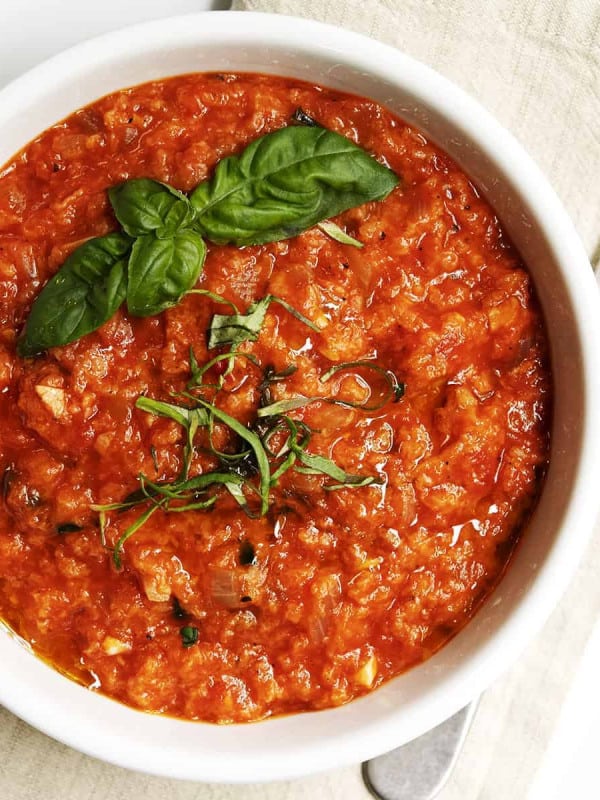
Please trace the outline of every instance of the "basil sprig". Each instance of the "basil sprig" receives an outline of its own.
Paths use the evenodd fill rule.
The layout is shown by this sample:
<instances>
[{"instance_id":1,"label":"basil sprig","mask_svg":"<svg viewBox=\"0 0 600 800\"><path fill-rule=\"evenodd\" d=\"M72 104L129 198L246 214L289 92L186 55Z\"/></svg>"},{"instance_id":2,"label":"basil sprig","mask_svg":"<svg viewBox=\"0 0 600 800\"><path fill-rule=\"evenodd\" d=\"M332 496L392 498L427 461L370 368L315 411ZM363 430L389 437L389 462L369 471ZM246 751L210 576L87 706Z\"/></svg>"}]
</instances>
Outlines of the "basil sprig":
<instances>
[{"instance_id":1,"label":"basil sprig","mask_svg":"<svg viewBox=\"0 0 600 800\"><path fill-rule=\"evenodd\" d=\"M342 243L361 246L328 218L369 201L384 199L398 183L397 175L347 138L317 125L311 120L311 125L285 127L255 140L239 154L223 159L217 166L213 178L198 185L190 197L164 183L146 178L131 179L108 190L109 200L123 232L90 240L75 250L35 300L17 349L21 356L31 356L57 345L67 344L102 326L125 300L130 314L137 316L155 315L174 305L197 283L207 253L203 237L217 244L232 243L243 246L287 239L319 223L325 232ZM251 310L257 320L247 320L247 336L251 341L256 322L259 328L267 308L259 305Z\"/></svg>"},{"instance_id":2,"label":"basil sprig","mask_svg":"<svg viewBox=\"0 0 600 800\"><path fill-rule=\"evenodd\" d=\"M318 126L290 126L266 135L254 141L239 155L230 156L219 163L212 179L199 185L191 194L190 200L197 214L196 227L210 240L218 244L233 243L239 245L260 244L292 237L328 218L372 200L380 200L387 196L398 183L398 176L344 136Z\"/></svg>"},{"instance_id":3,"label":"basil sprig","mask_svg":"<svg viewBox=\"0 0 600 800\"><path fill-rule=\"evenodd\" d=\"M87 241L69 256L59 271L44 287L32 307L24 333L18 343L18 353L23 356L32 356L50 347L69 343L96 329L109 320L125 299L127 283L126 279L127 257L131 247L131 238L119 232Z\"/></svg>"},{"instance_id":4,"label":"basil sprig","mask_svg":"<svg viewBox=\"0 0 600 800\"><path fill-rule=\"evenodd\" d=\"M129 181L108 191L111 203L124 232L91 239L73 251L56 275L49 281L34 302L23 333L17 345L18 353L23 356L35 355L51 347L70 343L95 330L108 321L125 300L130 314L142 317L157 314L179 302L182 296L194 286L201 272L206 254L206 246L201 236L187 225L193 221L195 214L186 197L170 187L152 180L141 179Z\"/></svg>"}]
</instances>

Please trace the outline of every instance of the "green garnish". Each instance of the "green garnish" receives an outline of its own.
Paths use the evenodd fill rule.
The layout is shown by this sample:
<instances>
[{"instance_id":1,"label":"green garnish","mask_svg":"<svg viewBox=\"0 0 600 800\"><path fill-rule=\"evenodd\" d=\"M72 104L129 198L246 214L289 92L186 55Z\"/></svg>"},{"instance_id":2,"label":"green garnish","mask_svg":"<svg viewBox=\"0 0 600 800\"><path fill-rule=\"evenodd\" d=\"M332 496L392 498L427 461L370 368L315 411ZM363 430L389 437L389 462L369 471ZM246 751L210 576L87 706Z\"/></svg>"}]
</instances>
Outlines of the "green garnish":
<instances>
[{"instance_id":1,"label":"green garnish","mask_svg":"<svg viewBox=\"0 0 600 800\"><path fill-rule=\"evenodd\" d=\"M136 533L155 512L174 513L208 509L218 500L218 487L224 488L249 517L263 516L269 511L270 491L289 470L312 475L324 475L334 482L322 485L325 490L362 487L380 483L379 477L350 474L329 458L306 451L314 432L305 422L293 420L284 412L315 400L310 398L297 398L272 404L264 409L259 409L254 429L250 429L211 402L186 393L186 400L194 406L168 403L143 396L136 401L137 408L148 413L173 420L185 430L184 465L180 477L170 482L154 482L143 475L139 476L140 486L120 503L91 506L100 513L101 535L105 538L106 513L113 511L120 513L141 505L147 508L122 532L113 549L113 562L119 570L124 543ZM210 434L215 421L225 426L238 442L238 450L232 453L222 452L210 445L209 450L222 463L218 469L188 478L195 445L194 438L199 428L205 428ZM266 370L263 382L283 379L292 373L291 368L277 374L271 368ZM247 491L259 498L259 509L255 513L248 501ZM268 414L260 416L261 410L267 410Z\"/></svg>"},{"instance_id":2,"label":"green garnish","mask_svg":"<svg viewBox=\"0 0 600 800\"><path fill-rule=\"evenodd\" d=\"M210 292L193 289L203 268L206 252L205 238L217 244L230 242L242 246L288 239L318 224L332 237L347 244L362 246L329 220L340 213L369 201L384 199L398 183L397 175L347 138L314 124L312 118L300 111L295 116L304 126L290 126L256 139L239 154L221 160L212 179L199 184L189 197L164 183L145 178L129 180L108 190L109 201L123 231L92 239L75 249L35 299L17 347L20 356L33 356L55 346L68 344L95 330L109 320L125 300L130 315L143 317L157 314L178 303L187 292L196 291L216 299ZM253 341L270 301L287 306L284 301L266 298L238 320L228 320L228 333L215 326L214 343Z\"/></svg>"},{"instance_id":3,"label":"green garnish","mask_svg":"<svg viewBox=\"0 0 600 800\"><path fill-rule=\"evenodd\" d=\"M286 127L255 140L239 154L226 158L219 163L212 179L199 185L191 194L190 201L197 214L195 225L209 240L219 244L231 243L239 245L259 244L290 238L325 220L366 202L385 198L399 182L397 176L346 137L316 125Z\"/></svg>"},{"instance_id":4,"label":"green garnish","mask_svg":"<svg viewBox=\"0 0 600 800\"><path fill-rule=\"evenodd\" d=\"M366 401L357 402L334 396L307 397L302 395L271 402L270 389L273 384L283 381L297 370L293 364L277 373L272 366L265 367L260 385L261 405L257 410L255 425L248 427L216 405L189 391L180 394L185 404L161 401L141 395L136 402L136 408L152 415L169 419L181 426L185 432L182 469L178 478L170 482L154 482L144 475L139 476L140 486L120 503L92 506L100 514L101 536L105 538L106 512L123 512L140 505L147 507L120 536L113 550L114 564L119 569L124 544L158 509L165 513L205 510L217 503L219 487L226 490L249 517L265 516L269 508L271 490L290 469L304 474L325 476L333 481L322 485L328 491L369 486L381 482L377 476L349 474L331 459L307 451L314 431L307 424L289 417L287 413L315 402L323 402L370 411L379 409L389 402L397 402L404 394L404 386L393 372L366 359L336 364L320 376L321 383L329 382L336 374L352 370L367 384L364 372L373 373L384 381L382 386L368 386L369 395ZM235 352L241 330L247 342L251 337L257 338L260 331L256 319L263 321L269 303L280 299L269 296L252 305L248 314L214 315L210 328L223 333L217 344L231 344L231 351L214 357L200 368L192 351L190 355L191 380L188 384L198 390L207 388L202 379L207 370L220 361L242 356L258 367L260 362L252 355ZM196 433L202 428L208 432L208 450L221 464L216 470L189 477L195 446ZM223 452L214 446L212 437L215 423L225 426L238 446L234 452ZM285 309L310 326L312 324L285 302ZM256 512L249 503L248 492L258 498L259 506Z\"/></svg>"},{"instance_id":5,"label":"green garnish","mask_svg":"<svg viewBox=\"0 0 600 800\"><path fill-rule=\"evenodd\" d=\"M155 415L171 419L186 429L187 434L184 452L184 461L183 478L187 478L193 454L193 441L199 427L205 427L208 422L208 416L202 409L194 408L187 408L141 396L136 400L136 407Z\"/></svg>"},{"instance_id":6,"label":"green garnish","mask_svg":"<svg viewBox=\"0 0 600 800\"><path fill-rule=\"evenodd\" d=\"M124 234L114 233L103 237L89 240L75 250L67 259L59 271L44 287L32 306L24 333L18 342L17 348L20 355L31 356L53 346L66 344L76 340L98 328L110 319L125 299L127 283L126 279L127 259L133 241Z\"/></svg>"},{"instance_id":7,"label":"green garnish","mask_svg":"<svg viewBox=\"0 0 600 800\"><path fill-rule=\"evenodd\" d=\"M199 636L199 631L197 627L193 626L185 626L180 629L180 634L182 642L183 647L188 648L194 645L198 642Z\"/></svg>"},{"instance_id":8,"label":"green garnish","mask_svg":"<svg viewBox=\"0 0 600 800\"><path fill-rule=\"evenodd\" d=\"M372 371L385 380L385 384L378 399L371 403L367 399L366 403L349 401L338 398L332 401L338 404L353 408L358 408L368 411L379 410L390 401L397 402L404 396L405 386L391 370L383 368L369 360L358 360L341 363L333 366L319 378L321 382L327 382L337 373L353 369Z\"/></svg>"},{"instance_id":9,"label":"green garnish","mask_svg":"<svg viewBox=\"0 0 600 800\"><path fill-rule=\"evenodd\" d=\"M354 247L360 249L364 247L363 243L352 237L343 230L335 223L331 221L322 221L316 226L333 239L343 244L346 244Z\"/></svg>"},{"instance_id":10,"label":"green garnish","mask_svg":"<svg viewBox=\"0 0 600 800\"><path fill-rule=\"evenodd\" d=\"M295 410L315 402L321 401L325 399L321 397L308 397L299 395L293 398L284 399L259 408L257 412L257 417L267 417L276 416L292 410Z\"/></svg>"},{"instance_id":11,"label":"green garnish","mask_svg":"<svg viewBox=\"0 0 600 800\"><path fill-rule=\"evenodd\" d=\"M260 511L261 515L265 515L268 509L270 481L270 467L267 455L261 440L256 434L244 426L237 420L226 413L214 405L209 404L199 398L198 402L202 408L206 409L210 415L224 423L243 440L249 444L254 454L260 477L259 494L261 502Z\"/></svg>"},{"instance_id":12,"label":"green garnish","mask_svg":"<svg viewBox=\"0 0 600 800\"><path fill-rule=\"evenodd\" d=\"M196 231L188 229L178 231L168 238L160 238L153 233L138 237L133 244L129 258L126 301L128 310L134 316L143 317L155 315L176 304L195 285L202 270L206 254L206 246L203 239Z\"/></svg>"},{"instance_id":13,"label":"green garnish","mask_svg":"<svg viewBox=\"0 0 600 800\"><path fill-rule=\"evenodd\" d=\"M229 344L236 346L244 342L253 342L257 340L270 304L275 303L280 305L284 308L293 316L312 330L318 333L319 329L316 325L285 301L273 295L268 295L250 306L245 314L236 313L229 315L214 314L209 329L208 349L212 349L222 345Z\"/></svg>"},{"instance_id":14,"label":"green garnish","mask_svg":"<svg viewBox=\"0 0 600 800\"><path fill-rule=\"evenodd\" d=\"M126 529L117 541L114 548L113 555L113 560L116 568L120 569L122 565L121 554L125 542L139 530L156 511L164 504L162 502L152 505L145 511L129 526Z\"/></svg>"},{"instance_id":15,"label":"green garnish","mask_svg":"<svg viewBox=\"0 0 600 800\"><path fill-rule=\"evenodd\" d=\"M196 216L193 208L185 195L167 184L149 179L143 178L129 180L108 190L109 199L116 217L124 230L130 237L138 237L153 233L160 239L168 239L183 228L189 228Z\"/></svg>"}]
</instances>

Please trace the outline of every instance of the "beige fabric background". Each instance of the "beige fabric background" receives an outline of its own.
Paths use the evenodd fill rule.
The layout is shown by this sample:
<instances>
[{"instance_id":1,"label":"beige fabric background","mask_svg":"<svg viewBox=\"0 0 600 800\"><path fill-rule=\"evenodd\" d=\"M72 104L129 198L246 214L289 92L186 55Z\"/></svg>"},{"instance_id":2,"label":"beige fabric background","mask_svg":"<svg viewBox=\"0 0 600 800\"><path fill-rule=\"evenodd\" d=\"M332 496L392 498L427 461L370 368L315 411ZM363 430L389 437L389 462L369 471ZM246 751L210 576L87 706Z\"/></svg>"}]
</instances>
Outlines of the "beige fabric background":
<instances>
[{"instance_id":1,"label":"beige fabric background","mask_svg":"<svg viewBox=\"0 0 600 800\"><path fill-rule=\"evenodd\" d=\"M233 8L272 11L311 17L357 30L398 47L439 70L479 99L525 146L551 180L573 218L591 258L600 262L600 0L591 0L391 0L236 0ZM539 800L533 786L575 670L600 609L600 528L562 604L514 668L485 693L456 770L439 800ZM366 800L369 796L361 782L358 766L294 782L251 787L209 786L146 777L105 765L60 745L28 727L6 711L0 709L0 797L4 800L138 800L314 800ZM290 24L290 42L295 30Z\"/></svg>"}]
</instances>

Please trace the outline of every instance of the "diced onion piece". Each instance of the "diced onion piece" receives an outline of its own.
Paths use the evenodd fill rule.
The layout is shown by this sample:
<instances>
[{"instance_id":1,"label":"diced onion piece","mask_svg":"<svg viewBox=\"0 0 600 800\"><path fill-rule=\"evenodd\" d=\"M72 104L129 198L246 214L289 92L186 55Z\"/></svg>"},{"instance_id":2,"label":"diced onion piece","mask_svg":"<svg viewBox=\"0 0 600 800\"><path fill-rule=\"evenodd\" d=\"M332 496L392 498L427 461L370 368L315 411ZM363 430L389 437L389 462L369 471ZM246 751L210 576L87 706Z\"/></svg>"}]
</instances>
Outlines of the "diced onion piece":
<instances>
[{"instance_id":1,"label":"diced onion piece","mask_svg":"<svg viewBox=\"0 0 600 800\"><path fill-rule=\"evenodd\" d=\"M147 597L151 602L166 602L170 600L171 594L171 586L167 576L163 569L150 575L144 576L143 581L144 590Z\"/></svg>"},{"instance_id":2,"label":"diced onion piece","mask_svg":"<svg viewBox=\"0 0 600 800\"><path fill-rule=\"evenodd\" d=\"M398 511L397 522L402 527L409 526L414 522L417 509L416 496L413 484L409 482L401 482L397 487L399 494L397 505Z\"/></svg>"},{"instance_id":3,"label":"diced onion piece","mask_svg":"<svg viewBox=\"0 0 600 800\"><path fill-rule=\"evenodd\" d=\"M239 583L236 579L236 573L234 570L221 568L213 568L211 571L211 597L218 603L229 608L237 607L240 602L240 590Z\"/></svg>"},{"instance_id":4,"label":"diced onion piece","mask_svg":"<svg viewBox=\"0 0 600 800\"><path fill-rule=\"evenodd\" d=\"M378 666L376 656L372 654L357 672L355 678L357 683L367 688L372 686L377 674Z\"/></svg>"},{"instance_id":5,"label":"diced onion piece","mask_svg":"<svg viewBox=\"0 0 600 800\"><path fill-rule=\"evenodd\" d=\"M255 603L260 600L263 585L267 575L266 563L244 567L232 569L215 567L210 569L210 590L212 598L218 603L228 608L240 608L251 602Z\"/></svg>"}]
</instances>

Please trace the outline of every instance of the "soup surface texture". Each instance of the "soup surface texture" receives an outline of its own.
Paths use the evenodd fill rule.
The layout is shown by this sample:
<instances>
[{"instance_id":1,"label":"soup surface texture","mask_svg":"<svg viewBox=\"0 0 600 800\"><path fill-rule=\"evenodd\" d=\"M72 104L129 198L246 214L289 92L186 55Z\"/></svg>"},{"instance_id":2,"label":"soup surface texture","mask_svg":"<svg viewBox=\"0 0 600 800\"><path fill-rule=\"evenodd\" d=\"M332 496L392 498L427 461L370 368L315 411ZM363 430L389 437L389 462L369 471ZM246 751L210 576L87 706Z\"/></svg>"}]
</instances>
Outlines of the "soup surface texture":
<instances>
[{"instance_id":1,"label":"soup surface texture","mask_svg":"<svg viewBox=\"0 0 600 800\"><path fill-rule=\"evenodd\" d=\"M0 617L47 661L76 680L136 708L198 720L230 723L343 704L432 655L466 623L501 577L539 493L548 458L551 387L544 324L528 274L493 212L463 172L423 135L368 99L289 79L256 75L205 74L176 77L117 92L77 112L30 143L0 173L0 467L4 478L0 511ZM132 177L154 178L187 193L212 174L218 162L264 134L292 124L298 107L322 125L351 139L397 173L401 181L386 199L347 211L334 220L364 247L337 242L318 226L285 241L242 247L210 244L198 286L233 302L241 311L270 294L282 299L318 327L318 333L273 301L255 340L242 343L239 356L207 371L215 405L260 435L259 405L272 402L305 396L325 398L285 412L310 438L305 452L329 459L348 473L375 478L370 484L331 489L332 477L307 469L289 469L271 489L267 513L246 512L224 486L214 490L218 499L211 508L172 513L159 509L124 543L119 570L110 549L140 514L139 508L99 512L98 504L118 503L140 487L140 474L157 483L173 481L182 470L186 433L181 424L135 407L139 396L175 403L190 381L190 347L200 367L212 358L206 335L213 316L231 311L206 294L187 294L179 304L154 317L132 317L123 306L100 330L31 359L17 356L16 343L35 297L72 251L85 240L118 229L106 189ZM218 450L232 453L240 441L216 419L212 432L197 430L188 470L192 477L216 468ZM404 396L371 406L368 401L383 373L388 369L405 385ZM367 360L378 369L347 366L322 380L331 367ZM354 401L357 407L326 402L335 396ZM280 447L281 428L270 443Z\"/></svg>"}]
</instances>

